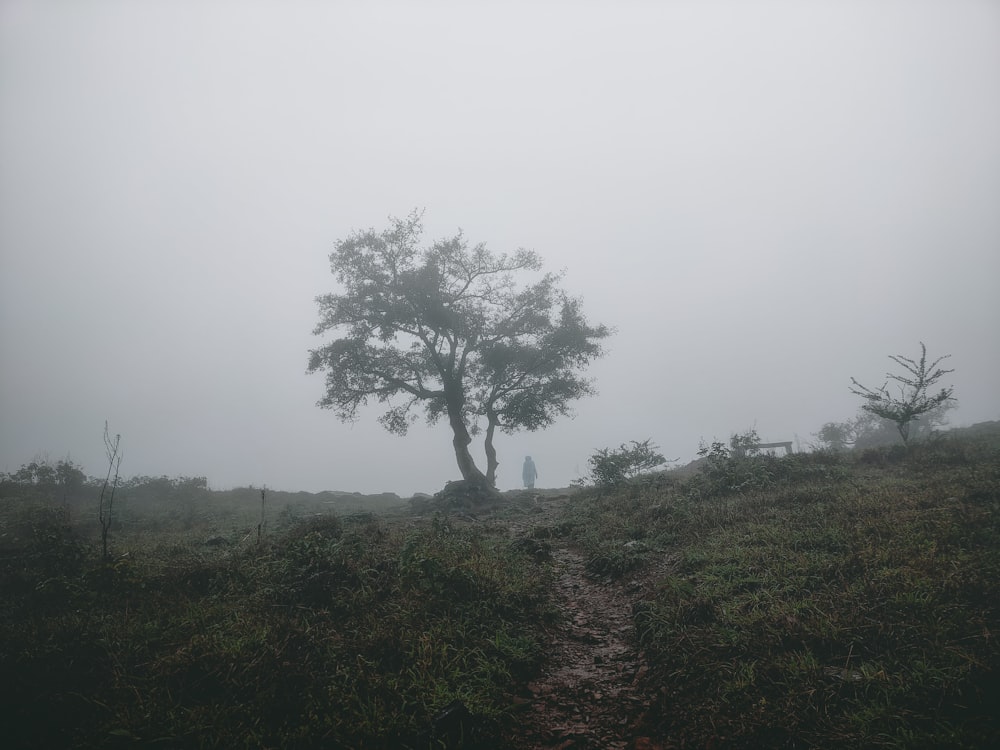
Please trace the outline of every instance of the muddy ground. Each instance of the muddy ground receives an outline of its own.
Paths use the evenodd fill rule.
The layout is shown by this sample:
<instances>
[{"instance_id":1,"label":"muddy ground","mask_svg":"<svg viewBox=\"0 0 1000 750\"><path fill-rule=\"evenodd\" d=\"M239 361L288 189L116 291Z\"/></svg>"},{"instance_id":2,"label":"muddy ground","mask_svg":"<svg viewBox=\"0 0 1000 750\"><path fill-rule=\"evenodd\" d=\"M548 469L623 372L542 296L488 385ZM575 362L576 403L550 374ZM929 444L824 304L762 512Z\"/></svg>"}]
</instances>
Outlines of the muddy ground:
<instances>
[{"instance_id":1,"label":"muddy ground","mask_svg":"<svg viewBox=\"0 0 1000 750\"><path fill-rule=\"evenodd\" d=\"M556 624L549 628L545 659L539 676L524 686L518 699L518 726L505 740L517 750L539 749L576 750L586 748L613 750L665 750L666 746L641 732L651 700L640 686L647 668L642 654L636 647L632 622L633 605L642 598L643 580L610 581L587 573L583 556L561 539L548 539L550 559L555 569L554 602L561 614ZM530 521L511 523L511 534L522 538L530 536L532 527L545 525L555 520L570 498L564 497L538 497L536 511Z\"/></svg>"}]
</instances>

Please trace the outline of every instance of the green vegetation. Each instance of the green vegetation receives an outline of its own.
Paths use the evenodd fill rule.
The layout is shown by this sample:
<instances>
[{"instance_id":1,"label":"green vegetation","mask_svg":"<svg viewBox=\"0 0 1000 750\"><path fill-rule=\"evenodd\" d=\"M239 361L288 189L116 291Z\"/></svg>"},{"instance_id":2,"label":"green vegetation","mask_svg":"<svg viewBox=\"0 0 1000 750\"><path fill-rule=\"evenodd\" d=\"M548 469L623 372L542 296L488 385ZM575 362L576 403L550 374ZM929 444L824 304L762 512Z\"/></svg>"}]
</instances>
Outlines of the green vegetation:
<instances>
[{"instance_id":1,"label":"green vegetation","mask_svg":"<svg viewBox=\"0 0 1000 750\"><path fill-rule=\"evenodd\" d=\"M652 443L650 438L640 442L632 440L630 444L623 444L617 449L604 448L599 450L588 460L591 470L589 481L596 486L605 488L617 487L634 480L644 473L648 472L665 463L666 459L658 451L658 446Z\"/></svg>"},{"instance_id":2,"label":"green vegetation","mask_svg":"<svg viewBox=\"0 0 1000 750\"><path fill-rule=\"evenodd\" d=\"M18 747L164 746L169 747L505 747L517 720L517 694L544 664L546 630L554 621L552 556L540 553L567 544L582 552L591 577L633 591L633 642L646 659L639 685L652 704L634 731L691 747L988 747L1000 742L1000 646L1000 424L900 446L849 452L821 451L778 458L722 445L708 447L697 472L646 473L618 487L577 490L559 512L542 513L535 500L515 492L501 505L421 517L399 509L379 514L321 512L268 491L269 532L257 543L260 491L213 493L199 479L126 481L109 561L102 560L96 501L101 487L70 465L25 467L0 479L0 674L8 743ZM473 717L463 741L437 741L434 717L457 702Z\"/></svg>"},{"instance_id":3,"label":"green vegetation","mask_svg":"<svg viewBox=\"0 0 1000 750\"><path fill-rule=\"evenodd\" d=\"M571 522L560 529L587 550L594 572L614 577L656 567L650 595L635 606L635 637L649 659L648 691L655 699L649 733L698 746L775 747L996 747L1000 730L994 711L1000 696L1000 652L994 636L1000 626L1000 432L974 437L942 436L933 442L912 444L909 452L886 448L851 455L822 452L780 458L732 456L719 449L696 477L671 482L669 473L615 495L595 494L578 502Z\"/></svg>"},{"instance_id":4,"label":"green vegetation","mask_svg":"<svg viewBox=\"0 0 1000 750\"><path fill-rule=\"evenodd\" d=\"M95 747L117 740L190 747L403 747L431 729L433 714L458 699L475 715L481 732L500 721L508 708L508 687L535 665L540 650L533 629L546 618L544 573L504 538L453 527L446 519L404 526L369 516L340 518L333 516L300 522L265 543L221 552L201 545L174 543L134 552L107 565L86 551L57 510L26 509L18 519L8 514L4 536L18 547L5 549L0 577L6 600L0 619L2 694L9 741L16 747Z\"/></svg>"}]
</instances>

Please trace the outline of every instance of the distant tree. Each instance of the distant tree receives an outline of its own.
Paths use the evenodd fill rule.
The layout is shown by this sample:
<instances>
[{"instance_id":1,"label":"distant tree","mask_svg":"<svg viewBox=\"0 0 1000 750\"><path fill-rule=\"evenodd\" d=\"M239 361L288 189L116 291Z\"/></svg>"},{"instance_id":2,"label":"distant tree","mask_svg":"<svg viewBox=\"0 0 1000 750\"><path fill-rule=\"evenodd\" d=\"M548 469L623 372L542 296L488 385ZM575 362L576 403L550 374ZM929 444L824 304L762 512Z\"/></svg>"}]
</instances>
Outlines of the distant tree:
<instances>
[{"instance_id":1,"label":"distant tree","mask_svg":"<svg viewBox=\"0 0 1000 750\"><path fill-rule=\"evenodd\" d=\"M80 468L68 460L59 460L54 467L44 460L37 460L28 464L24 464L15 472L4 474L0 472L0 494L5 490L15 490L18 496L47 502L58 501L78 501L87 493L89 480Z\"/></svg>"},{"instance_id":2,"label":"distant tree","mask_svg":"<svg viewBox=\"0 0 1000 750\"><path fill-rule=\"evenodd\" d=\"M61 491L64 496L74 496L80 493L83 489L87 482L87 478L81 468L68 461L57 461L55 469L56 477Z\"/></svg>"},{"instance_id":3,"label":"distant tree","mask_svg":"<svg viewBox=\"0 0 1000 750\"><path fill-rule=\"evenodd\" d=\"M869 447L873 445L897 441L899 437L894 424L863 410L853 418L839 422L826 422L816 434L818 441L818 447L829 450L840 451L856 447Z\"/></svg>"},{"instance_id":4,"label":"distant tree","mask_svg":"<svg viewBox=\"0 0 1000 750\"><path fill-rule=\"evenodd\" d=\"M541 258L532 250L494 256L482 243L470 248L461 233L420 249L421 212L413 212L406 220L392 219L386 231L365 230L338 242L330 257L332 270L343 291L318 297L321 320L313 333L340 332L340 338L310 352L309 372L326 372L326 392L319 405L333 410L344 422L356 419L359 408L373 400L387 406L379 421L388 431L402 435L417 418L415 407L422 406L428 424L446 418L453 432L452 447L463 479L494 486L498 462L494 442L495 431L539 430L570 411L570 402L594 392L591 382L579 374L592 359L602 356L601 340L610 335L608 327L588 325L579 302L558 288L561 274L547 273L529 285L517 286L516 274L541 270ZM486 474L478 468L468 446L485 424Z\"/></svg>"},{"instance_id":5,"label":"distant tree","mask_svg":"<svg viewBox=\"0 0 1000 750\"><path fill-rule=\"evenodd\" d=\"M24 464L15 472L9 475L12 481L21 485L31 485L43 488L49 488L55 485L57 478L57 472L46 460L36 460L28 464Z\"/></svg>"},{"instance_id":6,"label":"distant tree","mask_svg":"<svg viewBox=\"0 0 1000 750\"><path fill-rule=\"evenodd\" d=\"M819 447L836 451L848 449L864 449L901 442L901 438L895 423L862 409L854 418L840 422L829 422L824 424L816 435ZM955 408L956 401L952 399L940 404L927 412L912 420L909 427L909 439L924 437L948 423L947 412Z\"/></svg>"},{"instance_id":7,"label":"distant tree","mask_svg":"<svg viewBox=\"0 0 1000 750\"><path fill-rule=\"evenodd\" d=\"M860 384L853 376L851 392L862 397L865 401L861 408L865 411L894 423L905 445L909 442L911 423L922 416L941 409L952 399L953 387L943 388L938 393L929 393L930 389L945 375L954 371L942 369L937 365L951 355L944 355L928 365L924 343L920 342L922 352L918 361L899 355L889 355L891 359L903 368L909 375L886 374L887 382L877 389L872 389ZM899 396L889 393L888 380L894 380L898 385Z\"/></svg>"},{"instance_id":8,"label":"distant tree","mask_svg":"<svg viewBox=\"0 0 1000 750\"><path fill-rule=\"evenodd\" d=\"M101 529L102 557L105 561L110 558L108 542L113 518L113 506L116 489L119 485L119 472L122 455L120 448L120 433L111 438L107 422L105 422L104 433L103 437L109 466L99 497L99 521Z\"/></svg>"},{"instance_id":9,"label":"distant tree","mask_svg":"<svg viewBox=\"0 0 1000 750\"><path fill-rule=\"evenodd\" d=\"M820 446L826 449L836 451L841 451L853 446L856 437L853 431L851 422L827 422L820 429L816 436L818 438Z\"/></svg>"},{"instance_id":10,"label":"distant tree","mask_svg":"<svg viewBox=\"0 0 1000 750\"><path fill-rule=\"evenodd\" d=\"M641 442L632 440L630 444L623 444L617 449L603 448L594 453L588 461L591 468L591 479L597 487L612 487L619 486L665 463L666 459L658 451L658 447L651 443L651 438Z\"/></svg>"},{"instance_id":11,"label":"distant tree","mask_svg":"<svg viewBox=\"0 0 1000 750\"><path fill-rule=\"evenodd\" d=\"M911 424L911 435L922 436L927 435L945 426L949 423L949 419L948 412L957 407L957 399L953 398L949 398L916 418Z\"/></svg>"}]
</instances>

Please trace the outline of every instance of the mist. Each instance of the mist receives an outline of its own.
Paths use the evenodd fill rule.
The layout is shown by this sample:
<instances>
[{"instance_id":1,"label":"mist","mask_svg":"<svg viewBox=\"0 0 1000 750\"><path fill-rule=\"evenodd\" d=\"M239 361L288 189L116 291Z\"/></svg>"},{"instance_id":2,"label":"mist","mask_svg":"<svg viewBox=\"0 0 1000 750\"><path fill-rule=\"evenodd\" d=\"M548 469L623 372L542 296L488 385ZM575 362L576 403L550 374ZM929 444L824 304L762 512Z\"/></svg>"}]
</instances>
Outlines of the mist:
<instances>
[{"instance_id":1,"label":"mist","mask_svg":"<svg viewBox=\"0 0 1000 750\"><path fill-rule=\"evenodd\" d=\"M853 417L860 405L849 378L877 386L893 366L888 354L950 356L954 426L1000 418L1000 298L1000 6L990 2L536 3L41 3L8 0L0 15L0 472L37 459L70 459L94 475L102 472L104 423L121 436L125 475L205 476L214 489L250 485L305 491L433 492L458 475L447 424L417 428L403 439L384 432L374 406L352 425L319 408L323 377L306 373L309 350L318 346L316 296L337 290L327 258L338 239L422 208L427 243L458 232L496 252L535 249L593 321L615 327L604 357L588 369L600 395L577 402L575 415L542 432L497 436L500 489L520 486L521 459L534 456L540 487L563 487L587 473L587 458L600 448L651 438L667 458L689 461L702 442L754 428L764 441L790 441L805 450L823 423Z\"/></svg>"}]
</instances>

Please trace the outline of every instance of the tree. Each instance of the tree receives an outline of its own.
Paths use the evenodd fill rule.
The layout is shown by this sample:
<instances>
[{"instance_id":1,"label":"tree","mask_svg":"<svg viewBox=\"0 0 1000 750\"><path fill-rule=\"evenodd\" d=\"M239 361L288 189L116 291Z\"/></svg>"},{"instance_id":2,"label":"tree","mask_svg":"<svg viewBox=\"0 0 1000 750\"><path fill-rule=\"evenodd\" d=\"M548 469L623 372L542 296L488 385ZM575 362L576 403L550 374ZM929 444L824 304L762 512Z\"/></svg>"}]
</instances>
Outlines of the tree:
<instances>
[{"instance_id":1,"label":"tree","mask_svg":"<svg viewBox=\"0 0 1000 750\"><path fill-rule=\"evenodd\" d=\"M944 355L928 365L924 343L920 342L922 352L918 361L899 355L889 355L891 359L908 372L910 376L887 373L887 381L877 389L872 389L860 384L853 376L851 392L862 397L865 401L861 408L865 411L894 423L904 443L908 444L911 423L923 415L942 409L945 403L952 400L953 387L943 388L936 394L927 393L943 376L954 371L942 369L937 365L951 355ZM888 391L888 379L898 382L899 396L894 395Z\"/></svg>"},{"instance_id":2,"label":"tree","mask_svg":"<svg viewBox=\"0 0 1000 750\"><path fill-rule=\"evenodd\" d=\"M99 499L99 521L101 529L102 553L102 558L106 561L110 559L108 544L108 540L113 518L113 503L116 490L119 484L119 472L122 455L120 448L120 433L111 438L107 422L105 422L103 439L109 464L107 475L103 483Z\"/></svg>"},{"instance_id":3,"label":"tree","mask_svg":"<svg viewBox=\"0 0 1000 750\"><path fill-rule=\"evenodd\" d=\"M61 491L64 497L68 496L73 497L81 493L87 482L87 478L81 468L75 465L70 460L61 460L56 463L55 471L56 477Z\"/></svg>"},{"instance_id":4,"label":"tree","mask_svg":"<svg viewBox=\"0 0 1000 750\"><path fill-rule=\"evenodd\" d=\"M828 422L824 424L816 435L821 446L832 451L841 451L853 445L857 438L853 427L855 423L848 421L846 422Z\"/></svg>"},{"instance_id":5,"label":"tree","mask_svg":"<svg viewBox=\"0 0 1000 750\"><path fill-rule=\"evenodd\" d=\"M390 219L389 229L360 231L337 243L330 257L331 269L344 291L317 297L321 320L313 332L318 335L337 330L341 337L310 352L309 372L325 371L326 393L317 405L334 410L340 420L355 421L359 409L373 400L386 406L379 420L389 432L405 435L420 405L429 424L446 418L452 430L454 454L463 479L494 486L498 464L494 441L496 431L539 430L570 413L570 402L595 392L591 382L579 373L593 359L604 355L600 342L612 333L605 325L589 326L579 299L571 298L557 286L563 275L548 272L529 285L517 286L516 274L541 270L541 258L531 250L495 255L482 244L470 247L461 233L420 249L422 213L414 211L405 219ZM486 474L477 466L468 446L485 423Z\"/></svg>"}]
</instances>

